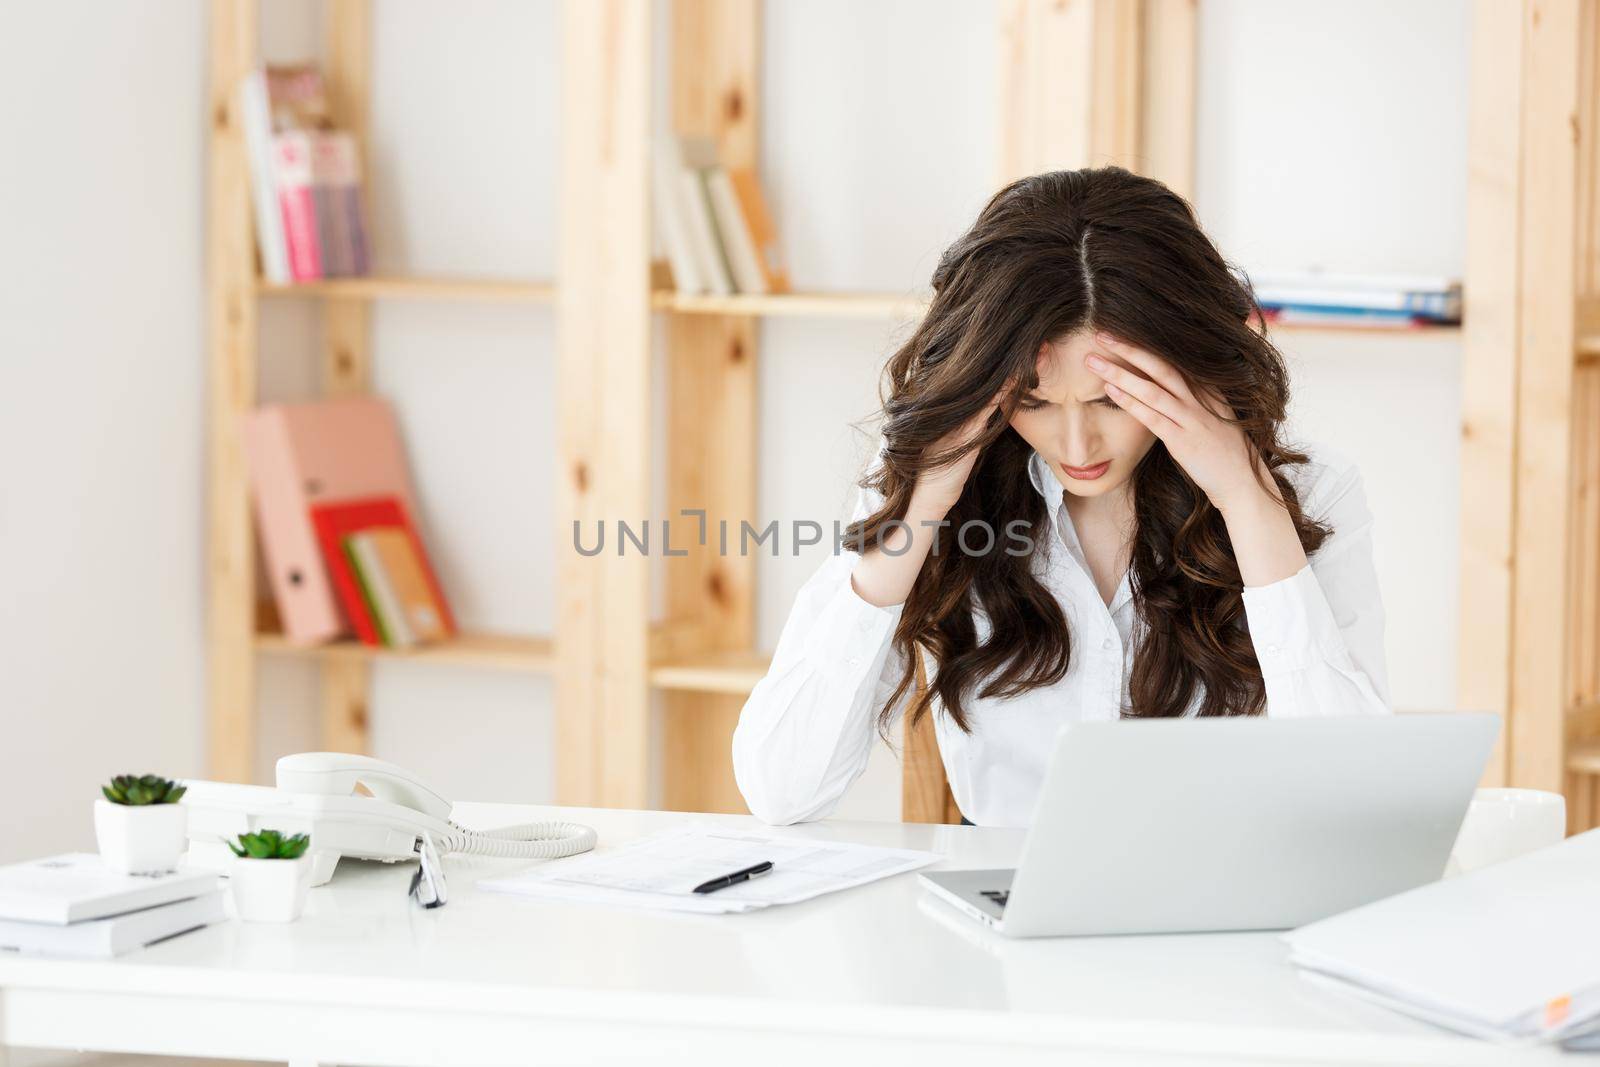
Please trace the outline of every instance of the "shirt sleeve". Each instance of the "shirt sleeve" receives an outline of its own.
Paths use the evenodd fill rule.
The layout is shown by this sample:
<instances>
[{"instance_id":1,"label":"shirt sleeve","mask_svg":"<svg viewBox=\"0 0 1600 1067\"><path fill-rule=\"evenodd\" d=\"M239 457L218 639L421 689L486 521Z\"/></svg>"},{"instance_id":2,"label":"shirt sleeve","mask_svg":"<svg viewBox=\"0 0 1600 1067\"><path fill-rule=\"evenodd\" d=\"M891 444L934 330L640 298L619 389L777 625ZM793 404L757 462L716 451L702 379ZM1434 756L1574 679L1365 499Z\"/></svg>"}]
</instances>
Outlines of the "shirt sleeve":
<instances>
[{"instance_id":1,"label":"shirt sleeve","mask_svg":"<svg viewBox=\"0 0 1600 1067\"><path fill-rule=\"evenodd\" d=\"M861 554L842 550L828 557L799 590L768 670L743 706L731 743L735 780L751 812L767 823L785 824L827 817L866 766L877 732L877 720L907 663L891 642L904 604L880 607L865 601L853 588L850 576ZM851 522L876 512L883 500L875 491L860 489ZM897 720L909 701L909 689L891 714Z\"/></svg>"},{"instance_id":2,"label":"shirt sleeve","mask_svg":"<svg viewBox=\"0 0 1600 1067\"><path fill-rule=\"evenodd\" d=\"M1373 557L1372 518L1358 468L1350 464L1327 468L1303 501L1306 512L1331 526L1333 532L1296 575L1265 586L1244 588L1243 596L1250 633L1265 682L1268 716L1278 717L1388 714L1391 710L1384 644L1385 615Z\"/></svg>"}]
</instances>

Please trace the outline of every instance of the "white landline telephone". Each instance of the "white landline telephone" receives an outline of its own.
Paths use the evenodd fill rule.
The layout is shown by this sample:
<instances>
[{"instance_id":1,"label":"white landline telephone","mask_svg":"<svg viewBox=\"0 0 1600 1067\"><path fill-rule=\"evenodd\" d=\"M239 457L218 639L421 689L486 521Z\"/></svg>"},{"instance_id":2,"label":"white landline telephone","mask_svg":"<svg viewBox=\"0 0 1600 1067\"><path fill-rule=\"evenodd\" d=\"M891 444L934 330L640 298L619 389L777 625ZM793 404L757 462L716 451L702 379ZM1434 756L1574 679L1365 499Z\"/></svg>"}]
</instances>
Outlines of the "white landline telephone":
<instances>
[{"instance_id":1,"label":"white landline telephone","mask_svg":"<svg viewBox=\"0 0 1600 1067\"><path fill-rule=\"evenodd\" d=\"M393 862L418 858L424 831L440 853L528 859L558 858L589 851L597 842L594 829L580 824L557 821L534 823L480 832L465 829L449 819L453 805L406 770L376 759L350 754L319 752L286 756L276 761L276 787L189 780L181 803L188 809L189 863L225 871L234 858L224 842L263 828L310 835L313 858L312 885L326 884L342 856ZM357 794L358 784L371 795Z\"/></svg>"}]
</instances>

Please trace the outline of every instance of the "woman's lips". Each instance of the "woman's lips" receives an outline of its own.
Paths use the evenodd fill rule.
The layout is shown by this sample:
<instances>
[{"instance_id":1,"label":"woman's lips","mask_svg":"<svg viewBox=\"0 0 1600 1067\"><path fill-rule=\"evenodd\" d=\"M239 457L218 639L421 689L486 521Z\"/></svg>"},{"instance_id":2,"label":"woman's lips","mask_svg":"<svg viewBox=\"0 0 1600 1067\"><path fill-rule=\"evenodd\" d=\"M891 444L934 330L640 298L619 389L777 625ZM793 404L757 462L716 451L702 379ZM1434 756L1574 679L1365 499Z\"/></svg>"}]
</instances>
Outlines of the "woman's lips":
<instances>
[{"instance_id":1,"label":"woman's lips","mask_svg":"<svg viewBox=\"0 0 1600 1067\"><path fill-rule=\"evenodd\" d=\"M1093 467L1074 467L1063 464L1062 468L1069 477L1078 480L1094 480L1104 475L1109 468L1111 461L1105 461Z\"/></svg>"}]
</instances>

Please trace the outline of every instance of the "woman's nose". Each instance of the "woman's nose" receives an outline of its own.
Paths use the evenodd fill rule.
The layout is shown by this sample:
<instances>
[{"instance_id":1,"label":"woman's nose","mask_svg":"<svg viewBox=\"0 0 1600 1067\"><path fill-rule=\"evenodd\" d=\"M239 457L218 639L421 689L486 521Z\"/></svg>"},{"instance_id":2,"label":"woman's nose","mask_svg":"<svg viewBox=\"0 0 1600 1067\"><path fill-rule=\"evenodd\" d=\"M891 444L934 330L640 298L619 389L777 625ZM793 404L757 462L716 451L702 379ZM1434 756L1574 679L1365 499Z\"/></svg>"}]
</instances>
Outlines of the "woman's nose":
<instances>
[{"instance_id":1,"label":"woman's nose","mask_svg":"<svg viewBox=\"0 0 1600 1067\"><path fill-rule=\"evenodd\" d=\"M1098 457L1094 453L1098 443L1098 436L1093 425L1093 421L1083 412L1069 410L1065 416L1065 443L1064 454L1069 465L1087 465L1099 461L1102 457Z\"/></svg>"}]
</instances>

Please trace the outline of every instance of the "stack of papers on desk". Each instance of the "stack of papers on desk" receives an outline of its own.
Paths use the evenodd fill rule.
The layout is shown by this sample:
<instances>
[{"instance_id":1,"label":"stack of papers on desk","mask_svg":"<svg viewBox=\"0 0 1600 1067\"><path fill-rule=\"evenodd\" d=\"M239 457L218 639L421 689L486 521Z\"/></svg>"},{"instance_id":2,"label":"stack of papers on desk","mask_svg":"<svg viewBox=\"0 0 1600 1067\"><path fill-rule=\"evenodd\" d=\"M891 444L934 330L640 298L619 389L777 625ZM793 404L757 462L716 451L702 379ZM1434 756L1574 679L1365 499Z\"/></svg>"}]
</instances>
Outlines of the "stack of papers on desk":
<instances>
[{"instance_id":1,"label":"stack of papers on desk","mask_svg":"<svg viewBox=\"0 0 1600 1067\"><path fill-rule=\"evenodd\" d=\"M614 848L556 861L510 877L481 881L481 888L544 899L617 904L715 914L750 911L774 905L794 903L923 867L941 857L934 853L755 833L708 824L695 824L670 830ZM767 861L775 865L770 873L706 894L694 894L694 886Z\"/></svg>"},{"instance_id":2,"label":"stack of papers on desk","mask_svg":"<svg viewBox=\"0 0 1600 1067\"><path fill-rule=\"evenodd\" d=\"M1570 1047L1593 1047L1600 1024L1600 830L1594 830L1550 847L1455 878L1427 885L1301 928L1286 935L1292 961L1314 980L1454 1030L1503 1043L1563 1042Z\"/></svg>"}]
</instances>

